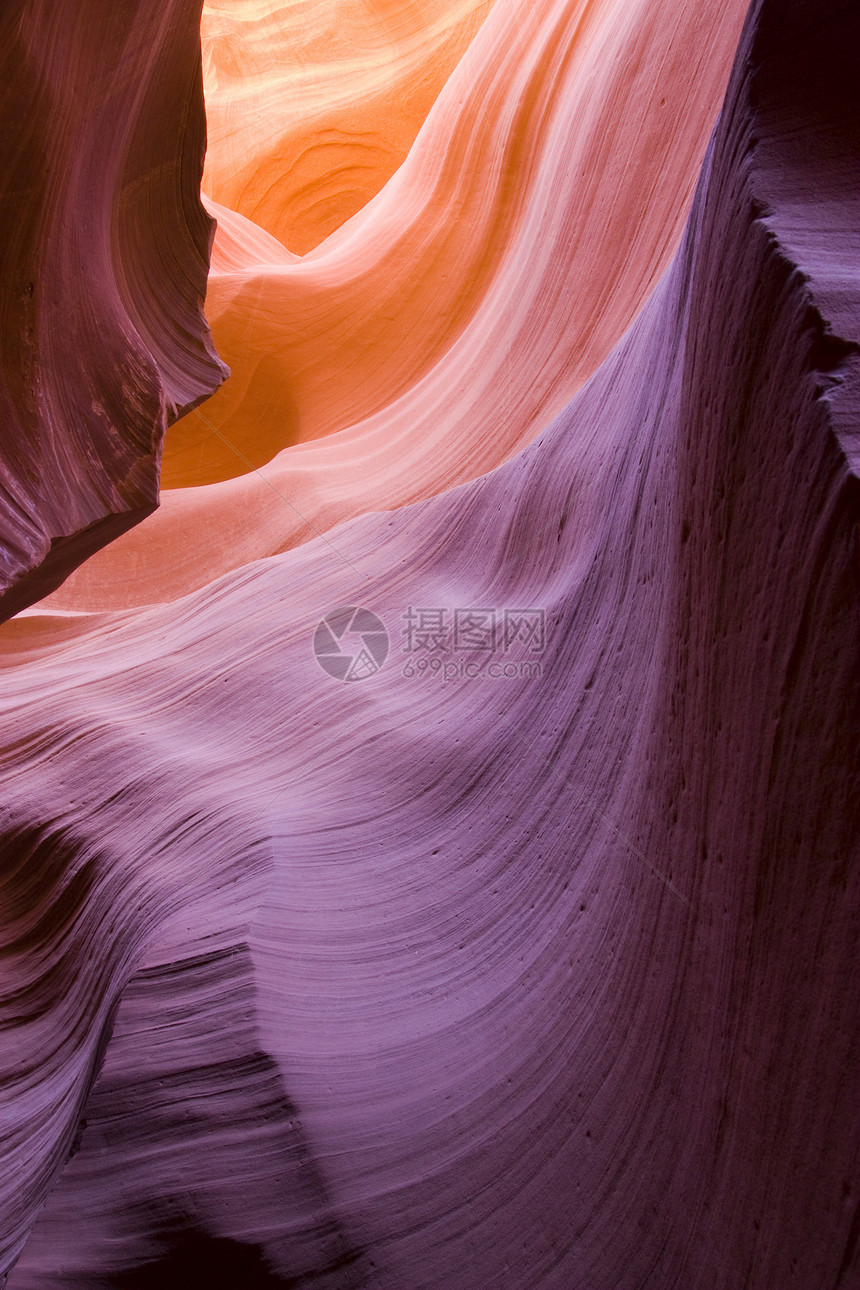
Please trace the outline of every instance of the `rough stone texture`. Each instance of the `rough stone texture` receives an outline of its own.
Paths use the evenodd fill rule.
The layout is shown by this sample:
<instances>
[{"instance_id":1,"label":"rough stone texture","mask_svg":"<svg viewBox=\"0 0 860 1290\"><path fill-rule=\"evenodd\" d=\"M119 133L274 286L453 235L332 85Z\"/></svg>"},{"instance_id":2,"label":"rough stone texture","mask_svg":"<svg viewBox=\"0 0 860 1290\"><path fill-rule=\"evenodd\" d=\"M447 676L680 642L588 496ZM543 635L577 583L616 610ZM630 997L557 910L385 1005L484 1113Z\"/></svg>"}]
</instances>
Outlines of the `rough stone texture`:
<instances>
[{"instance_id":1,"label":"rough stone texture","mask_svg":"<svg viewBox=\"0 0 860 1290\"><path fill-rule=\"evenodd\" d=\"M106 6L102 0L80 0L59 6L50 0L8 0L0 17L0 227L0 425L0 618L7 617L53 590L83 559L156 509L161 442L166 424L210 394L223 378L202 313L212 224L200 204L198 192L205 142L199 46L200 0L175 0L159 5L141 0Z\"/></svg>"},{"instance_id":2,"label":"rough stone texture","mask_svg":"<svg viewBox=\"0 0 860 1290\"><path fill-rule=\"evenodd\" d=\"M36 1219L9 1290L237 1284L392 1290L803 1290L857 1287L860 1024L857 1000L860 673L858 167L857 6L756 0L679 254L633 327L570 405L521 455L479 480L393 514L369 515L146 614L104 616L2 674L4 740L4 1112L12 1129L0 1191L10 1257ZM540 677L463 679L408 673L398 636L407 606L543 606L549 630ZM311 651L316 624L330 609L360 602L389 624L393 652L374 677L344 685L324 673Z\"/></svg>"}]
</instances>

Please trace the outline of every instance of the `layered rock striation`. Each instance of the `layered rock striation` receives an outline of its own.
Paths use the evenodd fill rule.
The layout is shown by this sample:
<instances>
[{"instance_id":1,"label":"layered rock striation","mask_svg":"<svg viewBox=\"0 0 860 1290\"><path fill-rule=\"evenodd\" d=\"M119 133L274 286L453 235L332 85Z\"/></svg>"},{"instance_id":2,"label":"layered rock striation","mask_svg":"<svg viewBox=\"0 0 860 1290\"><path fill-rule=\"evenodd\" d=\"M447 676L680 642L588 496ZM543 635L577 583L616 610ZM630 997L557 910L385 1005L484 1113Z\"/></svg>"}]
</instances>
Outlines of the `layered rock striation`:
<instances>
[{"instance_id":1,"label":"layered rock striation","mask_svg":"<svg viewBox=\"0 0 860 1290\"><path fill-rule=\"evenodd\" d=\"M200 78L199 1L176 0L159 7L133 0L113 8L95 0L79 0L61 11L51 3L11 1L0 16L1 172L0 319L0 617L8 617L56 588L81 561L148 515L157 506L161 444L167 424L211 394L226 372L214 352L202 311L212 226L197 196L206 141Z\"/></svg>"},{"instance_id":2,"label":"layered rock striation","mask_svg":"<svg viewBox=\"0 0 860 1290\"><path fill-rule=\"evenodd\" d=\"M576 397L529 447L485 476L405 509L361 517L287 553L246 565L166 607L103 617L3 672L6 1018L2 1052L10 1165L0 1176L10 1290L168 1286L227 1276L245 1286L590 1290L853 1287L858 1282L858 754L860 707L858 153L855 7L754 0L679 252L634 324ZM332 676L330 634L345 642L356 604L381 619L390 640L385 658L368 617L363 638L376 666L354 682ZM494 609L500 631L475 672L475 634ZM445 635L458 611L471 613L471 636Z\"/></svg>"},{"instance_id":3,"label":"layered rock striation","mask_svg":"<svg viewBox=\"0 0 860 1290\"><path fill-rule=\"evenodd\" d=\"M492 469L535 437L599 365L636 315L675 251L705 146L721 101L744 10L744 0L704 10L673 0L628 5L541 0L524 11L518 0L499 0L432 109L406 161L374 200L312 252L296 261L246 228L244 265L233 250L223 267L218 251L206 303L216 340L234 375L208 405L173 427L165 447L162 508L147 526L83 569L49 607L81 612L164 602L201 586L230 569L310 539L352 516L419 500Z\"/></svg>"}]
</instances>

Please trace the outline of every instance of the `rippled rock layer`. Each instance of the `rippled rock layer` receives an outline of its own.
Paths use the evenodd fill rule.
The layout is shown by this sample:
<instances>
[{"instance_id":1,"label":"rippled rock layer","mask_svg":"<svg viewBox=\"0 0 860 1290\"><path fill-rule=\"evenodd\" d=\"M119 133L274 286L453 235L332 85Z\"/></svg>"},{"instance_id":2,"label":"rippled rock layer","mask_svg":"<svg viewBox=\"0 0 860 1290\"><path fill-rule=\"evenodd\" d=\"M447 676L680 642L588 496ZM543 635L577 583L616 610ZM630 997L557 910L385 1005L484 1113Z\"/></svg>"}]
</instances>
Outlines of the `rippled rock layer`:
<instances>
[{"instance_id":1,"label":"rippled rock layer","mask_svg":"<svg viewBox=\"0 0 860 1290\"><path fill-rule=\"evenodd\" d=\"M498 0L426 120L406 161L372 202L299 260L258 227L234 214L216 242L207 305L218 347L234 375L209 405L173 426L165 445L162 506L145 527L87 564L55 597L51 607L81 612L170 601L247 562L292 547L353 516L422 499L493 469L533 439L592 374L638 313L676 249L705 146L721 103L746 1L701 9L681 0L637 0L632 7L609 0L538 0L524 12L521 0Z\"/></svg>"},{"instance_id":2,"label":"rippled rock layer","mask_svg":"<svg viewBox=\"0 0 860 1290\"><path fill-rule=\"evenodd\" d=\"M860 1017L857 1004L860 671L858 153L855 6L754 3L680 249L634 324L574 399L525 450L481 478L414 505L353 520L296 549L242 567L167 606L88 619L79 634L8 652L0 686L4 739L4 1109L11 1132L0 1189L11 1290L208 1285L551 1290L803 1290L857 1286ZM336 680L332 640L348 641L355 605L380 618L389 640L364 616L364 679Z\"/></svg>"}]
</instances>

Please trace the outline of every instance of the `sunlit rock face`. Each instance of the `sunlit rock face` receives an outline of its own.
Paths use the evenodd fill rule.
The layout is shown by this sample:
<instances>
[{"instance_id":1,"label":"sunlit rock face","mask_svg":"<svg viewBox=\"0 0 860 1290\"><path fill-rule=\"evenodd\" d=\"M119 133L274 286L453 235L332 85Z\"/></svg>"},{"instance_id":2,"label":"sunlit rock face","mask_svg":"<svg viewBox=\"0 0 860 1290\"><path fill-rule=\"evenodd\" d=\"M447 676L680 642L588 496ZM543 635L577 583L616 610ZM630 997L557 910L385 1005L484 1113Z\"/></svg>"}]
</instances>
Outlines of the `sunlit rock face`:
<instances>
[{"instance_id":1,"label":"sunlit rock face","mask_svg":"<svg viewBox=\"0 0 860 1290\"><path fill-rule=\"evenodd\" d=\"M311 250L372 198L405 158L428 111L492 7L491 0L225 0L208 0L203 9L202 36L209 136L204 186L214 199L246 215L299 255Z\"/></svg>"},{"instance_id":2,"label":"sunlit rock face","mask_svg":"<svg viewBox=\"0 0 860 1290\"><path fill-rule=\"evenodd\" d=\"M427 497L490 470L534 438L593 372L635 317L675 250L705 145L720 105L743 14L744 0L705 8L677 0L585 3L568 0L499 0L432 109L405 163L372 203L307 256L295 260L248 225L240 236L234 215L224 259L217 244L206 310L232 377L208 406L175 425L165 447L162 508L142 532L121 542L67 583L51 604L64 610L97 610L163 602L204 585L229 569L298 544L350 517Z\"/></svg>"},{"instance_id":3,"label":"sunlit rock face","mask_svg":"<svg viewBox=\"0 0 860 1290\"><path fill-rule=\"evenodd\" d=\"M0 136L0 425L0 617L7 617L53 590L78 563L156 509L160 449L166 424L213 392L226 371L214 352L202 312L212 226L198 199L206 125L200 87L199 2L176 0L157 6L133 0L109 7L100 0L78 0L67 5L9 0L0 15L0 110L4 127Z\"/></svg>"},{"instance_id":4,"label":"sunlit rock face","mask_svg":"<svg viewBox=\"0 0 860 1290\"><path fill-rule=\"evenodd\" d=\"M413 505L360 517L149 611L95 614L67 632L47 616L41 639L10 623L0 693L3 715L4 1118L9 1130L0 1187L6 1255L11 1290L204 1285L567 1290L806 1290L857 1286L860 1019L857 1006L860 664L860 361L857 14L853 5L756 2L749 17L679 251L626 334L570 403L522 452L479 478ZM362 640L371 663L341 681L331 640ZM224 258L267 237L225 217ZM355 605L367 610L358 639L349 635Z\"/></svg>"}]
</instances>

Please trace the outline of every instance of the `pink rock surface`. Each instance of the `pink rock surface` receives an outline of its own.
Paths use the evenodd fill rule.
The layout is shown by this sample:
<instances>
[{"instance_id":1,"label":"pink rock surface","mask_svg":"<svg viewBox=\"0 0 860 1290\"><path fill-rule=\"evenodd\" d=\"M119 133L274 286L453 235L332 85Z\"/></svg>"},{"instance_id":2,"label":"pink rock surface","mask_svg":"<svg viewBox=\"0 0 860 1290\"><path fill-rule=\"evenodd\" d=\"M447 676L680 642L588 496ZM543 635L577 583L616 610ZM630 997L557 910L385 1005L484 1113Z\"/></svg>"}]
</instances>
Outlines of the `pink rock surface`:
<instances>
[{"instance_id":1,"label":"pink rock surface","mask_svg":"<svg viewBox=\"0 0 860 1290\"><path fill-rule=\"evenodd\" d=\"M197 198L206 136L200 83L199 2L176 0L158 7L136 0L109 9L99 0L78 0L60 10L46 0L9 0L0 16L0 112L5 127L0 138L0 227L0 424L0 619L53 591L76 564L156 509L161 443L166 424L213 392L226 371L215 355L202 312L212 226Z\"/></svg>"},{"instance_id":2,"label":"pink rock surface","mask_svg":"<svg viewBox=\"0 0 860 1290\"><path fill-rule=\"evenodd\" d=\"M680 251L634 325L573 401L526 450L485 477L391 514L363 516L298 549L241 568L167 607L49 626L42 649L0 676L4 740L4 1029L0 1034L8 1163L0 1179L7 1262L35 1221L9 1290L206 1285L565 1290L805 1290L858 1285L858 866L860 285L856 52L860 23L855 7L755 0ZM544 610L546 648L505 657L540 663L540 674L447 678L402 651L403 614L432 606ZM392 644L380 669L355 683L335 681L313 653L321 618L358 603L383 619Z\"/></svg>"}]
</instances>

